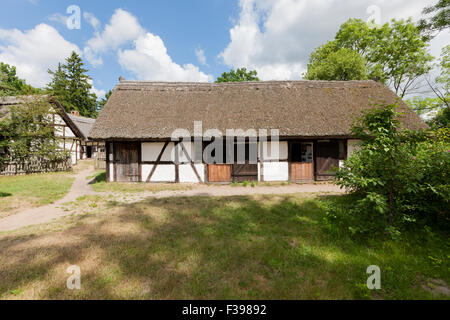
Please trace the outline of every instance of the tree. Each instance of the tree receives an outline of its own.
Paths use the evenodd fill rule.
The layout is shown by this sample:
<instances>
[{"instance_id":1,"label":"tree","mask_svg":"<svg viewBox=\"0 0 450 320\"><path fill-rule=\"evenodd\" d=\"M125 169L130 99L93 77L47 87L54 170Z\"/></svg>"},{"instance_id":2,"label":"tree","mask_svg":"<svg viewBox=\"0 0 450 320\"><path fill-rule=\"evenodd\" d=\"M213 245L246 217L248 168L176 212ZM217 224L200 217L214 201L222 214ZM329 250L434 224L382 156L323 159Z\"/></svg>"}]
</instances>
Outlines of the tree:
<instances>
[{"instance_id":1,"label":"tree","mask_svg":"<svg viewBox=\"0 0 450 320\"><path fill-rule=\"evenodd\" d=\"M67 111L78 110L81 116L92 117L97 117L97 99L95 94L91 92L92 86L90 82L92 80L87 74L88 70L84 68L84 64L80 56L76 53L72 52L71 56L67 58L65 64L59 64L57 70L53 71L51 70L47 71L52 75L52 79L47 88L50 93L58 99Z\"/></svg>"},{"instance_id":2,"label":"tree","mask_svg":"<svg viewBox=\"0 0 450 320\"><path fill-rule=\"evenodd\" d=\"M0 121L0 150L8 150L6 157L0 157L0 165L5 161L11 161L19 163L25 163L31 160L41 160L54 161L67 159L68 154L62 150L57 139L55 139L55 129L52 122L52 117L48 116L52 111L51 105L43 99L34 99L18 105L11 106L9 115L4 120Z\"/></svg>"},{"instance_id":3,"label":"tree","mask_svg":"<svg viewBox=\"0 0 450 320\"><path fill-rule=\"evenodd\" d=\"M257 71L253 70L247 71L247 69L245 68L238 68L237 70L231 69L230 72L224 72L221 76L217 78L216 83L227 82L234 82L253 81L259 81L259 79L257 76Z\"/></svg>"},{"instance_id":4,"label":"tree","mask_svg":"<svg viewBox=\"0 0 450 320\"><path fill-rule=\"evenodd\" d=\"M337 221L347 226L352 233L371 235L386 234L397 236L402 228L419 223L436 223L448 227L448 214L446 210L450 196L449 188L450 156L448 149L450 145L449 129L441 129L427 134L422 131L410 131L402 129L399 120L400 114L396 113L397 104L377 105L373 109L365 111L363 115L351 128L351 135L362 139L360 147L344 162L344 166L337 171L336 178L339 185L346 188L352 198L342 207L329 208L326 219Z\"/></svg>"},{"instance_id":5,"label":"tree","mask_svg":"<svg viewBox=\"0 0 450 320\"><path fill-rule=\"evenodd\" d=\"M40 91L38 90L27 84L26 84L25 80L20 79L16 74L16 67L0 62L0 96L4 96L27 95L37 93Z\"/></svg>"},{"instance_id":6,"label":"tree","mask_svg":"<svg viewBox=\"0 0 450 320\"><path fill-rule=\"evenodd\" d=\"M427 19L423 19L419 21L419 29L426 33L429 38L433 37L432 33L438 33L450 26L450 0L439 0L435 5L424 8L423 14L428 14L435 13L431 18Z\"/></svg>"},{"instance_id":7,"label":"tree","mask_svg":"<svg viewBox=\"0 0 450 320\"><path fill-rule=\"evenodd\" d=\"M440 60L436 65L436 69L440 71L439 75L433 81L429 79L429 76L424 78L435 95L435 98L425 97L416 97L411 101L409 103L412 108L420 114L424 112L433 112L435 117L426 122L431 126L444 127L450 125L450 45L443 48Z\"/></svg>"},{"instance_id":8,"label":"tree","mask_svg":"<svg viewBox=\"0 0 450 320\"><path fill-rule=\"evenodd\" d=\"M342 24L334 39L316 50L310 57L307 75L313 74L318 65L326 64L325 60L330 59L330 54L336 60L336 52L343 48L354 51L353 56L346 50L346 58L355 63L359 66L359 71L352 75L359 79L369 79L376 80L391 86L399 96L403 97L413 89L419 77L429 72L433 57L427 53L428 40L423 38L419 30L411 21L395 20L378 27L373 27L358 19L350 19ZM365 59L366 75L360 74L363 70L360 66L362 60L357 58L355 52ZM340 80L341 74L337 73L334 80ZM341 60L345 52L341 51Z\"/></svg>"},{"instance_id":9,"label":"tree","mask_svg":"<svg viewBox=\"0 0 450 320\"><path fill-rule=\"evenodd\" d=\"M434 98L418 96L410 100L406 100L406 103L418 114L426 119L426 123L432 127L444 127L449 126L450 122L450 114L448 106L444 104L442 100L437 97Z\"/></svg>"},{"instance_id":10,"label":"tree","mask_svg":"<svg viewBox=\"0 0 450 320\"><path fill-rule=\"evenodd\" d=\"M105 97L101 99L98 103L97 110L97 112L100 112L103 108L104 106L107 102L109 98L112 94L112 90L109 90L105 95Z\"/></svg>"},{"instance_id":11,"label":"tree","mask_svg":"<svg viewBox=\"0 0 450 320\"><path fill-rule=\"evenodd\" d=\"M327 52L330 47L324 46L319 48L312 54L310 62L308 65L308 70L304 77L309 80L339 80L343 81L356 80L362 80L367 78L366 60L358 53L348 48L341 48L336 51ZM326 55L325 59L319 58Z\"/></svg>"}]
</instances>

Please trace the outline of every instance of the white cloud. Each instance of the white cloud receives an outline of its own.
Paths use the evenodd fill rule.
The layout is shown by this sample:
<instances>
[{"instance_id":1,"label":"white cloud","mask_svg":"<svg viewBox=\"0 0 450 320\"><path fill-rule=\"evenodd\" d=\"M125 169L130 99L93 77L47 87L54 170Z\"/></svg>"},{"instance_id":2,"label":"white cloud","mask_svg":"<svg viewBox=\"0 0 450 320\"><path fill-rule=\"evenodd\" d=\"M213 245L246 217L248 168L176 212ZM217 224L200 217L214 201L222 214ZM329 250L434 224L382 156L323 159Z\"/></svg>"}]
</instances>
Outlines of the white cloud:
<instances>
[{"instance_id":1,"label":"white cloud","mask_svg":"<svg viewBox=\"0 0 450 320\"><path fill-rule=\"evenodd\" d=\"M37 87L44 87L50 80L50 76L47 71L49 68L55 70L59 62L64 62L64 59L68 57L72 51L80 53L78 46L64 39L56 29L46 24L39 24L33 29L23 32L17 29L0 29L0 61L16 66L17 70L18 76L24 79L30 84Z\"/></svg>"},{"instance_id":2,"label":"white cloud","mask_svg":"<svg viewBox=\"0 0 450 320\"><path fill-rule=\"evenodd\" d=\"M84 50L84 56L93 66L100 66L103 62L101 54L113 51L117 52L119 62L122 67L136 76L139 80L172 81L212 81L212 76L206 74L200 71L199 68L191 64L180 65L174 62L169 55L162 39L158 36L146 31L139 23L136 17L130 13L122 9L117 9L102 32L97 32L95 36L88 41ZM123 49L127 45L132 45L133 49Z\"/></svg>"},{"instance_id":3,"label":"white cloud","mask_svg":"<svg viewBox=\"0 0 450 320\"><path fill-rule=\"evenodd\" d=\"M422 9L436 1L432 0L349 0L345 1L335 0L317 0L313 1L301 0L240 0L240 12L239 19L230 30L230 41L225 49L219 54L219 58L228 66L233 68L244 67L255 69L262 80L279 79L300 79L302 73L306 70L309 54L317 47L334 37L341 24L350 18L358 18L368 21L373 15L366 10L371 6L378 6L382 24L394 18L407 18L412 16L414 20L420 18ZM431 53L436 55L443 43L450 42L448 33L432 42Z\"/></svg>"},{"instance_id":4,"label":"white cloud","mask_svg":"<svg viewBox=\"0 0 450 320\"><path fill-rule=\"evenodd\" d=\"M196 48L195 50L195 54L199 63L203 65L207 66L207 61L205 55L204 50L200 48Z\"/></svg>"},{"instance_id":5,"label":"white cloud","mask_svg":"<svg viewBox=\"0 0 450 320\"><path fill-rule=\"evenodd\" d=\"M95 15L89 12L84 12L83 15L84 19L97 31L100 28L101 24L100 22Z\"/></svg>"},{"instance_id":6,"label":"white cloud","mask_svg":"<svg viewBox=\"0 0 450 320\"><path fill-rule=\"evenodd\" d=\"M203 82L212 81L212 76L207 75L199 70L199 68L191 64L186 64L181 66L172 61L162 40L159 36L148 33L138 38L134 43L135 48L130 50L118 50L119 62L123 68L133 73L141 80L170 81L184 81Z\"/></svg>"},{"instance_id":7,"label":"white cloud","mask_svg":"<svg viewBox=\"0 0 450 320\"><path fill-rule=\"evenodd\" d=\"M87 83L91 84L92 87L90 91L96 95L98 100L104 97L106 93L106 91L102 89L97 89L94 85L94 81L91 79L87 81L89 82Z\"/></svg>"},{"instance_id":8,"label":"white cloud","mask_svg":"<svg viewBox=\"0 0 450 320\"><path fill-rule=\"evenodd\" d=\"M145 33L145 31L140 25L136 17L122 9L117 9L114 13L109 22L101 33L96 33L96 35L88 41L84 49L85 57L93 66L97 66L102 65L103 61L99 54L107 52L109 50L115 50L126 43L136 39L141 35Z\"/></svg>"}]
</instances>

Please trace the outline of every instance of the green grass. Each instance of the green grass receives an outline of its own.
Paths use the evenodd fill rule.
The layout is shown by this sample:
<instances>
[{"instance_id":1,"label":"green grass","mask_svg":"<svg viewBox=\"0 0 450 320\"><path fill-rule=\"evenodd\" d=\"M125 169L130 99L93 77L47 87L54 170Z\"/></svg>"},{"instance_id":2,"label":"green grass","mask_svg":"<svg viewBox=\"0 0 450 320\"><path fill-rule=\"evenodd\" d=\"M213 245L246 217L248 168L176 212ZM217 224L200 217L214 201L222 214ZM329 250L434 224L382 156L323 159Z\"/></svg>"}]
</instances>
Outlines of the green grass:
<instances>
[{"instance_id":1,"label":"green grass","mask_svg":"<svg viewBox=\"0 0 450 320\"><path fill-rule=\"evenodd\" d=\"M17 209L22 209L28 206L39 206L51 203L65 196L69 190L75 178L71 173L46 173L44 174L38 174L14 176L0 177L0 217Z\"/></svg>"},{"instance_id":2,"label":"green grass","mask_svg":"<svg viewBox=\"0 0 450 320\"><path fill-rule=\"evenodd\" d=\"M112 182L106 183L106 171L102 171L97 173L93 176L89 177L89 179L94 181L91 185L94 191L99 192L109 192L128 193L151 192L157 193L157 192L169 190L189 190L191 187L187 185L180 184L156 183L158 184L140 183L128 183Z\"/></svg>"},{"instance_id":3,"label":"green grass","mask_svg":"<svg viewBox=\"0 0 450 320\"><path fill-rule=\"evenodd\" d=\"M330 197L296 195L282 196L196 197L151 199L135 204L125 204L96 198L97 208L92 208L91 214L80 217L72 217L56 231L50 229L31 229L0 235L0 298L91 299L409 299L448 299L448 296L433 292L436 282L450 283L448 238L446 234L431 233L417 234L405 234L401 241L383 239L367 242L357 242L347 237L335 238L327 234L322 226L324 211L323 201ZM69 265L78 265L82 271L82 290L68 291L65 286L68 275L64 272ZM368 290L366 286L367 277L366 270L369 265L378 265L381 269L381 290ZM80 205L94 201L87 197L78 199Z\"/></svg>"}]
</instances>

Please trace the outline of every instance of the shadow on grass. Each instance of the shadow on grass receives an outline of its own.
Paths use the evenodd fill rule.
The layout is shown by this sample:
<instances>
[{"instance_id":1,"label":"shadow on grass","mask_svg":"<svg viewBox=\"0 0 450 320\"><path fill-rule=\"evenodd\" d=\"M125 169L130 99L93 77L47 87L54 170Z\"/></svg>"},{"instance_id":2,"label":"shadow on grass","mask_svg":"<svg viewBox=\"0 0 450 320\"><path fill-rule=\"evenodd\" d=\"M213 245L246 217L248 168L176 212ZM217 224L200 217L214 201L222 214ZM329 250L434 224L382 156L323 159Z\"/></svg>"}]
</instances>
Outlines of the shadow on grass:
<instances>
[{"instance_id":1,"label":"shadow on grass","mask_svg":"<svg viewBox=\"0 0 450 320\"><path fill-rule=\"evenodd\" d=\"M12 194L11 193L3 192L0 191L0 198L12 196Z\"/></svg>"},{"instance_id":2,"label":"shadow on grass","mask_svg":"<svg viewBox=\"0 0 450 320\"><path fill-rule=\"evenodd\" d=\"M62 232L22 238L7 236L0 240L0 261L10 257L15 257L0 265L0 297L4 297L12 291L39 283L45 286L39 298L60 299L74 298L87 299L318 299L347 299L359 297L358 284L366 283L366 266L383 262L377 252L370 252L366 247L348 243L333 243L321 229L323 210L318 199L297 199L293 196L262 196L257 199L250 197L198 197L150 199L136 204L110 204L116 213L81 219L75 226ZM67 277L64 270L70 265L80 265L82 277L82 290L68 291L65 286Z\"/></svg>"},{"instance_id":3,"label":"shadow on grass","mask_svg":"<svg viewBox=\"0 0 450 320\"><path fill-rule=\"evenodd\" d=\"M106 172L101 172L94 176L92 180L88 183L91 185L99 183L105 183L106 181Z\"/></svg>"}]
</instances>

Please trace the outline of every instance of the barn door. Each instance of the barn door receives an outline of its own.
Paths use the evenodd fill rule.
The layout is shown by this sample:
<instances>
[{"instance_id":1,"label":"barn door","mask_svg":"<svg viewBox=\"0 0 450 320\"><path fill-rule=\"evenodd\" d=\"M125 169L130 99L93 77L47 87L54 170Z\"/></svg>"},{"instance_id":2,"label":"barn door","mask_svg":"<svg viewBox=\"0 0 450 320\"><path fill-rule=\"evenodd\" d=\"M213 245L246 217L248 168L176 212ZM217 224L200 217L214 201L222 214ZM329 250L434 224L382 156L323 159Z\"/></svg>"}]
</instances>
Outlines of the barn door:
<instances>
[{"instance_id":1,"label":"barn door","mask_svg":"<svg viewBox=\"0 0 450 320\"><path fill-rule=\"evenodd\" d=\"M257 181L258 179L258 165L256 164L251 164L247 163L245 164L233 164L232 166L232 170L233 182L253 181Z\"/></svg>"},{"instance_id":2,"label":"barn door","mask_svg":"<svg viewBox=\"0 0 450 320\"><path fill-rule=\"evenodd\" d=\"M339 167L339 156L340 150L339 141L335 140L326 140L317 142L316 157L316 173L319 180L329 179L334 176L333 169Z\"/></svg>"},{"instance_id":3,"label":"barn door","mask_svg":"<svg viewBox=\"0 0 450 320\"><path fill-rule=\"evenodd\" d=\"M139 166L138 161L139 157L138 152L138 143L132 142L125 143L114 143L114 157L116 168L116 181L121 182L140 182L139 173Z\"/></svg>"},{"instance_id":4,"label":"barn door","mask_svg":"<svg viewBox=\"0 0 450 320\"><path fill-rule=\"evenodd\" d=\"M293 181L304 181L313 180L314 176L313 175L313 144L309 142L291 142L289 148L290 146L290 160L289 164L290 180Z\"/></svg>"},{"instance_id":5,"label":"barn door","mask_svg":"<svg viewBox=\"0 0 450 320\"><path fill-rule=\"evenodd\" d=\"M208 181L211 182L230 182L231 180L231 165L225 164L209 164L208 167Z\"/></svg>"}]
</instances>

